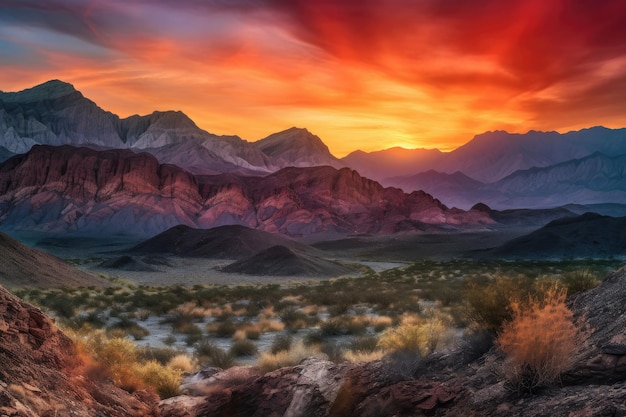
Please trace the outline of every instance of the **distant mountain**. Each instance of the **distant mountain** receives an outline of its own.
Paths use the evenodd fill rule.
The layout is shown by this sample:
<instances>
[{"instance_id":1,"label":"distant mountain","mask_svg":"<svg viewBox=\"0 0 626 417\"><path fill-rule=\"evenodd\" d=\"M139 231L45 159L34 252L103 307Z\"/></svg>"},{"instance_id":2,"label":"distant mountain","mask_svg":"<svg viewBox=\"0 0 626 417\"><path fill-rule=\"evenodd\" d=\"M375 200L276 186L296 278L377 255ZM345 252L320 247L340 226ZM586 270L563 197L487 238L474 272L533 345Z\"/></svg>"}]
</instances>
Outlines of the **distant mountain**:
<instances>
[{"instance_id":1,"label":"distant mountain","mask_svg":"<svg viewBox=\"0 0 626 417\"><path fill-rule=\"evenodd\" d=\"M487 214L499 224L507 226L543 226L552 221L567 218L575 217L578 214L564 207L560 207L543 209L518 209L496 210L492 209L483 203L479 203L472 207L470 211L480 211Z\"/></svg>"},{"instance_id":2,"label":"distant mountain","mask_svg":"<svg viewBox=\"0 0 626 417\"><path fill-rule=\"evenodd\" d=\"M544 132L530 131L525 134L513 134L502 131L488 132L475 136L471 141L449 153L419 149L407 150L396 148L370 153L356 152L341 160L349 167L366 172L364 167L376 166L364 175L386 184L386 178L419 174L431 170L449 174L460 172L471 178L484 183L493 183L519 170L541 167L546 167L571 160L583 158L599 152L610 157L614 157L626 154L626 129L608 129L600 126L587 129L560 134L556 132ZM411 163L414 167L412 171L406 172Z\"/></svg>"},{"instance_id":3,"label":"distant mountain","mask_svg":"<svg viewBox=\"0 0 626 417\"><path fill-rule=\"evenodd\" d=\"M320 233L392 233L422 229L425 224L456 228L494 223L486 214L449 209L425 192L404 193L397 189L384 187L347 168L337 170L331 167L287 168L265 177L250 177L227 174L212 176L195 176L177 166L160 163L149 153L135 153L130 150L97 150L67 146L57 147L37 145L29 153L16 156L0 165L0 227L4 230L42 230L54 232L77 231L83 232L151 236L182 223L198 229L237 224L274 233L298 236Z\"/></svg>"},{"instance_id":4,"label":"distant mountain","mask_svg":"<svg viewBox=\"0 0 626 417\"><path fill-rule=\"evenodd\" d=\"M274 246L265 250L246 259L235 262L223 268L224 272L240 273L249 275L264 276L299 276L322 277L335 277L354 273L354 271L337 263L306 254L297 252L284 246Z\"/></svg>"},{"instance_id":5,"label":"distant mountain","mask_svg":"<svg viewBox=\"0 0 626 417\"><path fill-rule=\"evenodd\" d=\"M395 187L402 189L406 192L410 192L414 190L422 190L430 194L435 195L445 204L450 207L468 208L472 206L483 197L480 192L486 185L471 178L459 171L449 174L438 172L434 170L428 170L428 171L409 176L403 176L384 179L381 183L386 186Z\"/></svg>"},{"instance_id":6,"label":"distant mountain","mask_svg":"<svg viewBox=\"0 0 626 417\"><path fill-rule=\"evenodd\" d=\"M126 147L120 135L120 119L113 114L102 110L93 102L85 98L69 84L54 80L26 90L15 93L0 92L0 146L15 154L26 153L34 144L45 144L57 146L68 144L79 146L89 145L100 147L118 148Z\"/></svg>"},{"instance_id":7,"label":"distant mountain","mask_svg":"<svg viewBox=\"0 0 626 417\"><path fill-rule=\"evenodd\" d=\"M130 149L146 151L157 157L160 162L178 165L195 174L239 173L248 174L266 174L291 165L304 167L322 165L342 166L319 139L304 129L292 129L272 135L259 143L248 142L236 136L217 136L198 128L194 122L181 112L170 111L153 113L145 116L136 115L123 119L98 107L95 103L85 97L70 84L57 80L53 80L23 91L14 93L0 92L0 162L11 156L27 152L35 144L87 146L94 148Z\"/></svg>"},{"instance_id":8,"label":"distant mountain","mask_svg":"<svg viewBox=\"0 0 626 417\"><path fill-rule=\"evenodd\" d=\"M281 168L290 167L299 167L322 166L327 165L339 168L346 166L332 155L327 147L318 136L312 134L306 129L301 129L293 127L287 130L273 134L252 144L270 158L275 165Z\"/></svg>"},{"instance_id":9,"label":"distant mountain","mask_svg":"<svg viewBox=\"0 0 626 417\"><path fill-rule=\"evenodd\" d=\"M24 245L5 234L0 232L0 270L0 285L10 288L23 287L51 288L96 286L101 287L107 285L107 281L72 267L64 261L42 251Z\"/></svg>"},{"instance_id":10,"label":"distant mountain","mask_svg":"<svg viewBox=\"0 0 626 417\"><path fill-rule=\"evenodd\" d=\"M489 188L507 196L511 201L510 206L522 201L531 206L541 205L546 206L568 203L587 204L608 202L619 203L626 203L626 154L613 158L597 152L584 158L572 160L551 166L518 171L493 184L489 184Z\"/></svg>"},{"instance_id":11,"label":"distant mountain","mask_svg":"<svg viewBox=\"0 0 626 417\"><path fill-rule=\"evenodd\" d=\"M561 134L555 132L546 132L530 131L525 134L512 134L502 131L488 132L474 137L471 141L448 154L444 161L443 167L437 170L445 172L460 171L473 178L483 182L489 183L497 181L519 170L546 167L574 159L584 158L596 152L600 152L611 157L626 154L626 129L609 129L602 127L595 127Z\"/></svg>"},{"instance_id":12,"label":"distant mountain","mask_svg":"<svg viewBox=\"0 0 626 417\"><path fill-rule=\"evenodd\" d=\"M362 175L366 177L380 182L390 177L411 175L429 170L437 166L437 162L440 161L444 154L440 151L436 149L406 149L398 147L394 147L389 149L367 153L359 150L353 152L340 160L348 167L356 170Z\"/></svg>"},{"instance_id":13,"label":"distant mountain","mask_svg":"<svg viewBox=\"0 0 626 417\"><path fill-rule=\"evenodd\" d=\"M383 181L384 185L402 188L405 192L420 189L432 194L447 205L467 209L478 202L482 202L499 209L526 208L547 208L573 204L587 205L594 204L616 203L626 204L626 155L611 157L597 152L586 157L572 160L546 167L518 171L498 181L491 183L483 183L473 180L462 173L448 174L431 171L411 176L390 178Z\"/></svg>"},{"instance_id":14,"label":"distant mountain","mask_svg":"<svg viewBox=\"0 0 626 417\"><path fill-rule=\"evenodd\" d=\"M626 236L623 232L626 228L626 217L617 218L599 215L594 213L587 213L580 216L556 220L530 234L513 240L498 248L493 251L493 256L519 258L605 258L611 256L626 256Z\"/></svg>"}]
</instances>

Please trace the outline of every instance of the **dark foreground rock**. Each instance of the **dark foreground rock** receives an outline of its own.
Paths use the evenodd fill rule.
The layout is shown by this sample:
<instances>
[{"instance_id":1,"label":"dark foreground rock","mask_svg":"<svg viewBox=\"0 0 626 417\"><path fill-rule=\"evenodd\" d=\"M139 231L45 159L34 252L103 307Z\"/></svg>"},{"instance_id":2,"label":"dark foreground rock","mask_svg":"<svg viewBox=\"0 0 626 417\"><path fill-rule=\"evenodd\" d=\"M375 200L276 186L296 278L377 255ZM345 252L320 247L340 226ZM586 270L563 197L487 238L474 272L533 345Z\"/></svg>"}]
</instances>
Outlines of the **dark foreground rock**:
<instances>
[{"instance_id":1,"label":"dark foreground rock","mask_svg":"<svg viewBox=\"0 0 626 417\"><path fill-rule=\"evenodd\" d=\"M79 417L108 416L159 416L155 405L159 399L156 395L145 391L138 391L132 395L116 387L103 376L84 364L74 343L58 329L52 320L35 307L19 300L0 286L0 416L30 417L45 416L75 416Z\"/></svg>"}]
</instances>

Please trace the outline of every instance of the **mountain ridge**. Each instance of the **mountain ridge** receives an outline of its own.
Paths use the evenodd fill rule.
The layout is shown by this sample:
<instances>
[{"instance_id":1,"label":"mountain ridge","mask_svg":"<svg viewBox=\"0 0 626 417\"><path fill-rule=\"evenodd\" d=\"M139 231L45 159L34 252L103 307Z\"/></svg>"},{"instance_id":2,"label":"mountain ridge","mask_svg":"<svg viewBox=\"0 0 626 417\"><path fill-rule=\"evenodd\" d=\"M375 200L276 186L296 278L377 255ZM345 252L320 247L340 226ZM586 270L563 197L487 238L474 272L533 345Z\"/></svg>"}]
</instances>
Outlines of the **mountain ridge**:
<instances>
[{"instance_id":1,"label":"mountain ridge","mask_svg":"<svg viewBox=\"0 0 626 417\"><path fill-rule=\"evenodd\" d=\"M174 165L162 164L149 153L135 153L131 150L97 150L64 146L36 145L29 153L16 156L0 165L0 225L3 230L75 231L130 234L150 236L179 224L203 229L225 225L241 225L270 232L294 236L303 236L321 233L365 233L384 234L420 230L421 224L433 224L447 227L476 226L493 222L488 215L449 209L430 195L420 191L407 194L396 188L386 188L348 168L336 169L329 166L300 168L288 167L264 177L226 174L211 176L196 176Z\"/></svg>"},{"instance_id":2,"label":"mountain ridge","mask_svg":"<svg viewBox=\"0 0 626 417\"><path fill-rule=\"evenodd\" d=\"M236 136L218 136L201 129L186 115L180 111L155 111L147 116L133 115L123 119L98 107L94 102L85 97L70 84L57 80L53 80L19 92L0 92L0 155L5 155L25 153L36 144L60 146L64 144L118 149L125 148L147 150L162 162L176 164L196 174L210 174L230 172L249 174L265 174L276 171L291 164L302 167L318 165L342 166L318 137L309 133L320 142L307 147L305 151L289 144L294 132L290 129L270 135L266 140L276 137L275 143L282 152L267 155L260 148L266 141L248 142ZM196 155L189 163L179 155Z\"/></svg>"}]
</instances>

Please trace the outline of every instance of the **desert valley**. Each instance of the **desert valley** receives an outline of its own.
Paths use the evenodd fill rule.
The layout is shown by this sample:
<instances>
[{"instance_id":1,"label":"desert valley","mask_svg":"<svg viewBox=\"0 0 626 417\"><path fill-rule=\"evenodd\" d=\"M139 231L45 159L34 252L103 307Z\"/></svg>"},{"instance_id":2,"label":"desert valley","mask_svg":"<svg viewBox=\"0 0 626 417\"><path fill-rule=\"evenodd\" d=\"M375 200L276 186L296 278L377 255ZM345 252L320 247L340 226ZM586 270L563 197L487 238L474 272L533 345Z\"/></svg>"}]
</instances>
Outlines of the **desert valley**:
<instances>
[{"instance_id":1,"label":"desert valley","mask_svg":"<svg viewBox=\"0 0 626 417\"><path fill-rule=\"evenodd\" d=\"M359 150L337 159L319 137L305 128L291 128L251 143L236 136L219 136L204 131L182 112L169 111L122 118L101 108L68 83L55 80L18 92L0 92L0 368L0 416L144 416L397 416L622 415L626 410L626 349L623 301L626 296L626 193L626 130L596 127L565 133L531 131L523 135L497 131L480 134L454 151L392 148L368 153Z\"/></svg>"}]
</instances>

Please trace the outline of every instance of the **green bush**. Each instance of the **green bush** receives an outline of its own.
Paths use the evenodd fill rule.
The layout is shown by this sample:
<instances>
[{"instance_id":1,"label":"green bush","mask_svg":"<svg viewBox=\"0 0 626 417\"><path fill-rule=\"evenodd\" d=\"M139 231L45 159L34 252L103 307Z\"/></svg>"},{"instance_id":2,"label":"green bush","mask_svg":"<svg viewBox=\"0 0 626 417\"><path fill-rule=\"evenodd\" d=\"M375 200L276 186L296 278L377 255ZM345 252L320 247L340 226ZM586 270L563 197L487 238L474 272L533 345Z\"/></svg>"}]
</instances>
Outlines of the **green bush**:
<instances>
[{"instance_id":1,"label":"green bush","mask_svg":"<svg viewBox=\"0 0 626 417\"><path fill-rule=\"evenodd\" d=\"M231 368L234 364L234 358L231 354L216 346L205 338L196 345L195 350L196 357L199 363L206 364L224 369Z\"/></svg>"},{"instance_id":2,"label":"green bush","mask_svg":"<svg viewBox=\"0 0 626 417\"><path fill-rule=\"evenodd\" d=\"M561 280L563 285L566 287L568 296L570 295L586 291L597 287L601 281L591 270L584 268L569 272L564 274Z\"/></svg>"},{"instance_id":3,"label":"green bush","mask_svg":"<svg viewBox=\"0 0 626 417\"><path fill-rule=\"evenodd\" d=\"M277 334L273 340L270 350L272 354L276 354L282 351L288 351L291 347L293 339L289 334Z\"/></svg>"},{"instance_id":4,"label":"green bush","mask_svg":"<svg viewBox=\"0 0 626 417\"><path fill-rule=\"evenodd\" d=\"M234 342L229 351L230 355L235 357L248 356L253 356L257 354L258 350L255 344L251 341L247 339L241 339L243 340L238 340Z\"/></svg>"}]
</instances>

